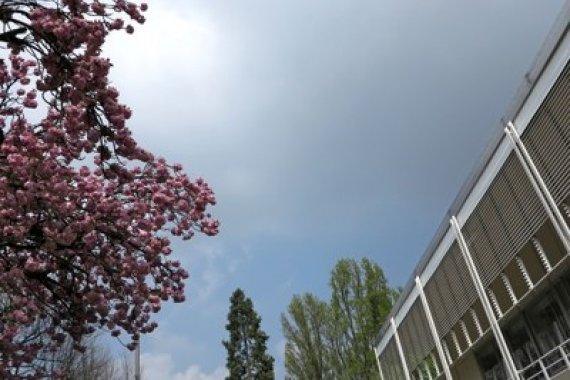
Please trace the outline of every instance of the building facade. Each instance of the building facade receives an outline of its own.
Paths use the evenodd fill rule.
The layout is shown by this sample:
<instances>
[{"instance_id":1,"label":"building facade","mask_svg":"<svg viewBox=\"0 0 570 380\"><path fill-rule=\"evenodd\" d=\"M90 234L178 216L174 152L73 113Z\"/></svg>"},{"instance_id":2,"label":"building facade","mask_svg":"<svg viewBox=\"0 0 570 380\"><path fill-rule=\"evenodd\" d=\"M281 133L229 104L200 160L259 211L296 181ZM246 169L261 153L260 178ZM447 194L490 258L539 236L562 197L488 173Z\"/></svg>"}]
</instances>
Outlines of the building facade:
<instances>
[{"instance_id":1,"label":"building facade","mask_svg":"<svg viewBox=\"0 0 570 380\"><path fill-rule=\"evenodd\" d=\"M570 379L570 60L570 1L564 8L532 68L527 74L514 104L501 122L501 131L455 201L378 336L375 352L381 377L385 380L437 379L486 380L519 379Z\"/></svg>"}]
</instances>

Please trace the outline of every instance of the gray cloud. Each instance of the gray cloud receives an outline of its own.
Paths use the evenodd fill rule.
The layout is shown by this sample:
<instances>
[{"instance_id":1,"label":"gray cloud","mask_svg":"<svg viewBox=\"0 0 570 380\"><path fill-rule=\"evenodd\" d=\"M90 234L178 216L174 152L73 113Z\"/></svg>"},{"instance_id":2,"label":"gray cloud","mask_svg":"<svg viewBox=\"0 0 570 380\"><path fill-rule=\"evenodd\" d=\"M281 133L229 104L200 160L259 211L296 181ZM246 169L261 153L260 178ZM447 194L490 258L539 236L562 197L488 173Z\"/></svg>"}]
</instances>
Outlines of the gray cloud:
<instances>
[{"instance_id":1,"label":"gray cloud","mask_svg":"<svg viewBox=\"0 0 570 380\"><path fill-rule=\"evenodd\" d=\"M108 52L115 59L114 80L123 92L123 99L135 109L132 127L142 144L174 161L182 162L191 174L205 176L217 192L219 204L214 211L223 221L219 244L228 250L247 243L255 251L256 259L268 254L276 267L304 268L325 285L329 267L307 260L307 250L280 255L284 240L304 243L319 254L342 255L346 246L365 254L374 252L392 280L403 283L446 210L484 148L564 1L545 2L505 0L460 1L342 0L237 1L203 0L191 1L150 1L149 22L132 37L114 38ZM202 280L218 286L247 282L238 271L208 272L208 265L198 265L205 270ZM264 303L270 320L276 320L280 311ZM285 273L274 273L277 284L292 278ZM275 248L259 253L259 246ZM221 294L211 289L210 297ZM267 283L265 292L274 292Z\"/></svg>"},{"instance_id":2,"label":"gray cloud","mask_svg":"<svg viewBox=\"0 0 570 380\"><path fill-rule=\"evenodd\" d=\"M486 1L469 4L442 1L423 3L392 1L309 1L271 2L246 1L242 2L196 2L177 9L158 2L156 6L177 16L185 34L173 35L177 30L166 30L163 36L151 30L155 44L169 46L168 56L154 55L153 46L146 45L143 55L149 62L146 75L138 76L137 94L126 93L136 110L141 139L175 160L188 162L189 171L204 173L216 186L226 221L232 228L263 227L280 230L301 229L301 218L313 225L322 225L325 219L329 228L346 228L345 223L334 225L334 214L342 209L350 218L376 217L379 212L390 210L390 205L406 197L413 203L421 185L420 199L438 199L448 203L479 154L540 43L557 4L544 4ZM137 54L142 41L127 48L129 57ZM117 70L133 72L132 61ZM244 213L251 216L247 224L240 223ZM536 15L543 15L541 24L536 23ZM307 216L307 207L315 212Z\"/></svg>"}]
</instances>

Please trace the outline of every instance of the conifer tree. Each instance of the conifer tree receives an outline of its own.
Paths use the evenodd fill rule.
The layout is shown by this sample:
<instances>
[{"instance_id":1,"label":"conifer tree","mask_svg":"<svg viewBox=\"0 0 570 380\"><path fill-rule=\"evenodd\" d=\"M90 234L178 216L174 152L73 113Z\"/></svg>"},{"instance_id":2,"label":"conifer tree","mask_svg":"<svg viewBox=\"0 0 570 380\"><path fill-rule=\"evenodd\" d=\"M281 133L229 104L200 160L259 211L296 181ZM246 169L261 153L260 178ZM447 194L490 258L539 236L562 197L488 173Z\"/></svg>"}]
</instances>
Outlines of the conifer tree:
<instances>
[{"instance_id":1,"label":"conifer tree","mask_svg":"<svg viewBox=\"0 0 570 380\"><path fill-rule=\"evenodd\" d=\"M274 360L267 352L266 344L268 337L260 328L261 319L254 310L252 300L246 297L243 291L239 288L235 290L230 299L230 310L228 314L228 323L226 327L230 335L229 341L223 341L223 344L227 350L228 354L227 359L227 367L229 374L226 380L274 380L273 364Z\"/></svg>"}]
</instances>

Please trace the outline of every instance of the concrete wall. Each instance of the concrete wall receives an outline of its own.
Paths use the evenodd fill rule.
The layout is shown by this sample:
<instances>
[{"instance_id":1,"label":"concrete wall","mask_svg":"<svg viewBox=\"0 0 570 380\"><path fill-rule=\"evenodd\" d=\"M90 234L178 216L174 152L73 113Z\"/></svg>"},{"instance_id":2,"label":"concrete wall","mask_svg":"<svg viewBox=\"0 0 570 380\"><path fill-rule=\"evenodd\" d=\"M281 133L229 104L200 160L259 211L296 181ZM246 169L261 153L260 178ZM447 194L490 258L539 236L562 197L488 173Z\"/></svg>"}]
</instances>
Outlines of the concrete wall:
<instances>
[{"instance_id":1,"label":"concrete wall","mask_svg":"<svg viewBox=\"0 0 570 380\"><path fill-rule=\"evenodd\" d=\"M480 372L478 364L475 357L473 353L469 353L455 366L452 375L455 380L483 380L482 374Z\"/></svg>"},{"instance_id":2,"label":"concrete wall","mask_svg":"<svg viewBox=\"0 0 570 380\"><path fill-rule=\"evenodd\" d=\"M566 371L564 372L559 374L552 378L554 380L570 380L570 371Z\"/></svg>"}]
</instances>

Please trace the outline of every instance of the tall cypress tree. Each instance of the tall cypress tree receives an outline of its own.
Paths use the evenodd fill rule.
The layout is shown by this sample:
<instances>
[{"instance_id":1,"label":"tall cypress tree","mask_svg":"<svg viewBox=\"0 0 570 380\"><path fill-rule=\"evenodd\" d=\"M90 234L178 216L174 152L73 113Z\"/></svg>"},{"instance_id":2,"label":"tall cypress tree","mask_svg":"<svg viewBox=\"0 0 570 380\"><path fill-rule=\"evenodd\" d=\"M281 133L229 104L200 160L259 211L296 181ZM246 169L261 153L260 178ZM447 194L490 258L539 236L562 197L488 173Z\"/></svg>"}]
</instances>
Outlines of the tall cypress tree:
<instances>
[{"instance_id":1,"label":"tall cypress tree","mask_svg":"<svg viewBox=\"0 0 570 380\"><path fill-rule=\"evenodd\" d=\"M238 288L235 290L230 299L230 309L228 315L228 323L226 327L230 335L229 341L223 341L223 344L227 350L228 354L226 364L229 374L226 380L274 380L273 359L267 352L266 344L268 337L260 328L261 319L254 310L252 300L247 298L242 290Z\"/></svg>"}]
</instances>

